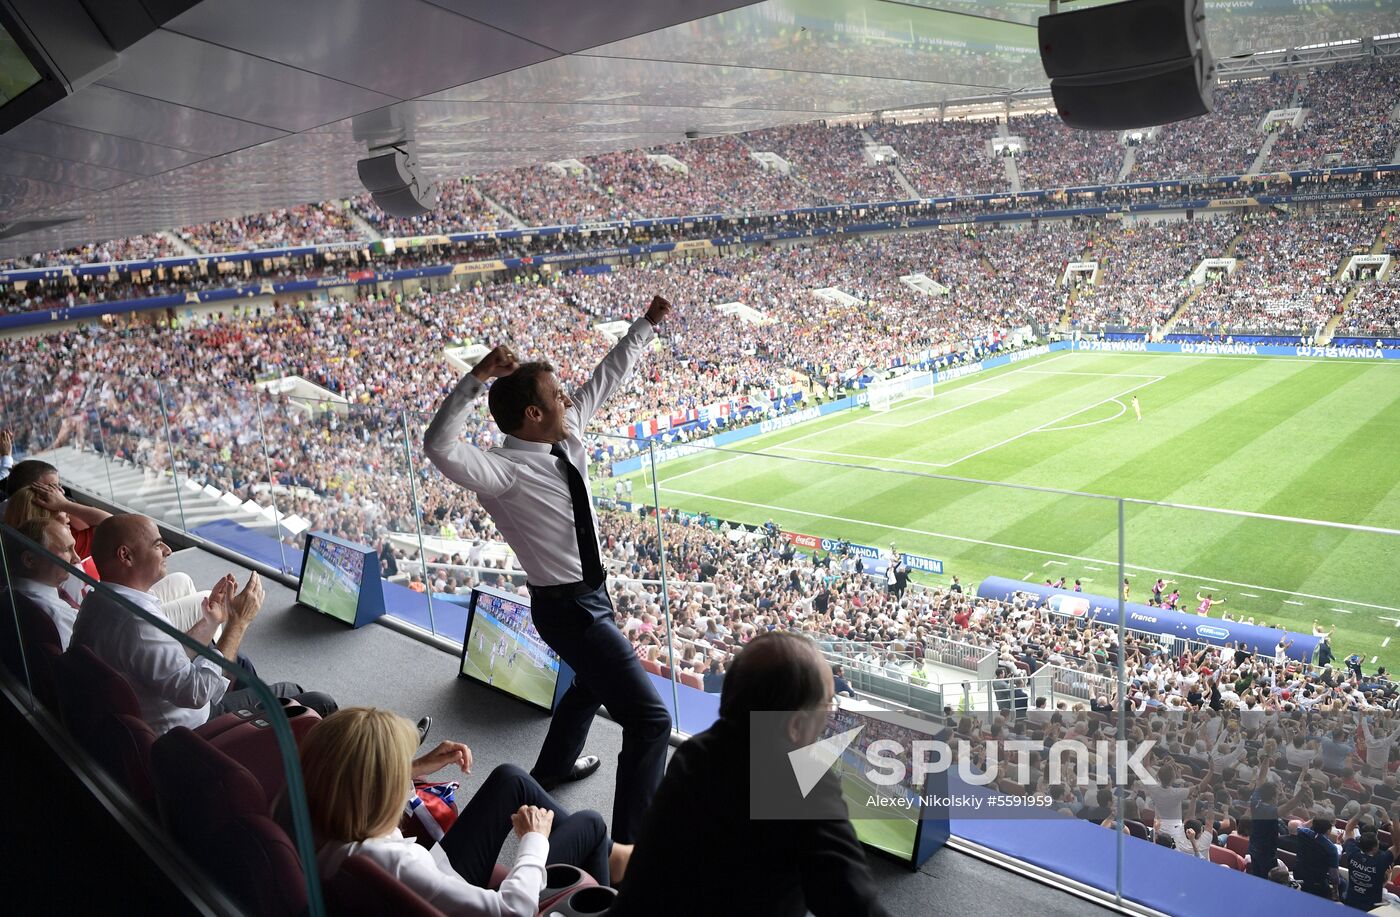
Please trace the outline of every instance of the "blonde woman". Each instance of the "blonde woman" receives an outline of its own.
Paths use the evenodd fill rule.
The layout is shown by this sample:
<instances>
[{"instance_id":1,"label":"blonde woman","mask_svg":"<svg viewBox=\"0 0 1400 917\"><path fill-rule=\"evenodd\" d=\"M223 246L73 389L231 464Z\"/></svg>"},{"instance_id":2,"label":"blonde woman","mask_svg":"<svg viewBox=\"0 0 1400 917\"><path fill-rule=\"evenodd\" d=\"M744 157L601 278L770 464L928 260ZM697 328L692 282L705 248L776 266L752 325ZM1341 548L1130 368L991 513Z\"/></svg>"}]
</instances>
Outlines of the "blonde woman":
<instances>
[{"instance_id":1,"label":"blonde woman","mask_svg":"<svg viewBox=\"0 0 1400 917\"><path fill-rule=\"evenodd\" d=\"M310 814L318 845L318 863L323 878L330 879L350 855L366 856L437 908L452 916L531 917L536 913L548 863L568 863L580 867L604 885L621 878L633 848L610 841L602 816L590 809L571 814L548 795L529 774L512 764L496 767L464 807L440 844L453 869L440 868L430 852L397 829L406 800L413 791L411 779L453 765L470 774L472 754L465 744L446 741L418 759L413 757L419 743L416 727L406 719L386 710L358 707L338 711L313 728L299 748ZM506 836L513 829L520 842L514 864L498 891L485 888Z\"/></svg>"}]
</instances>

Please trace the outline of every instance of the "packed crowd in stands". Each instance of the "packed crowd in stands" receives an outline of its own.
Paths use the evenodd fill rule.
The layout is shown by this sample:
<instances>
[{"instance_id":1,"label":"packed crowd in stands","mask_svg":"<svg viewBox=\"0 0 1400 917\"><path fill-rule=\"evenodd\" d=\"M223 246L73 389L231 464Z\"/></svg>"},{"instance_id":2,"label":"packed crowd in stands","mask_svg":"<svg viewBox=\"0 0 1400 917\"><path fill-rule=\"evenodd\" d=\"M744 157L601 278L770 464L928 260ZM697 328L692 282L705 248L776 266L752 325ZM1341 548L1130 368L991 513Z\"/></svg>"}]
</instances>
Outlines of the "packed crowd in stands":
<instances>
[{"instance_id":1,"label":"packed crowd in stands","mask_svg":"<svg viewBox=\"0 0 1400 917\"><path fill-rule=\"evenodd\" d=\"M678 216L734 209L734 205L711 183L716 179L698 165L693 168L678 157L696 149L692 147L657 154L670 156L686 168L684 172L652 160L646 153L639 151L621 151L589 157L589 164L601 187L617 196L630 201L647 202L642 211L651 216Z\"/></svg>"},{"instance_id":2,"label":"packed crowd in stands","mask_svg":"<svg viewBox=\"0 0 1400 917\"><path fill-rule=\"evenodd\" d=\"M501 205L529 226L553 225L568 222L594 222L629 219L639 216L626 202L600 188L589 173L571 170L561 175L549 166L533 166L528 168L490 174L479 179L478 186L483 193Z\"/></svg>"},{"instance_id":3,"label":"packed crowd in stands","mask_svg":"<svg viewBox=\"0 0 1400 917\"><path fill-rule=\"evenodd\" d=\"M1117 232L1096 234L1087 258L1098 262L1099 272L1095 283L1079 289L1072 312L1072 327L1094 329L1109 326L1145 328L1164 325L1190 293L1189 277L1203 259L1222 256L1241 226L1233 218L1162 223L1139 223Z\"/></svg>"},{"instance_id":4,"label":"packed crowd in stands","mask_svg":"<svg viewBox=\"0 0 1400 917\"><path fill-rule=\"evenodd\" d=\"M1390 163L1400 144L1400 129L1391 116L1400 99L1400 67L1392 59L1360 64L1348 64L1310 73L1306 87L1302 90L1299 106L1307 109L1307 117L1298 128L1284 127L1271 153L1269 167L1274 169L1319 167L1327 164L1325 157L1336 155L1338 164Z\"/></svg>"},{"instance_id":5,"label":"packed crowd in stands","mask_svg":"<svg viewBox=\"0 0 1400 917\"><path fill-rule=\"evenodd\" d=\"M184 228L178 231L178 236L197 251L206 253L234 251L325 242L340 242L363 238L364 234L351 220L348 201L328 201L320 204L309 204Z\"/></svg>"},{"instance_id":6,"label":"packed crowd in stands","mask_svg":"<svg viewBox=\"0 0 1400 917\"><path fill-rule=\"evenodd\" d=\"M1139 181L1244 174L1252 165L1264 140L1260 126L1268 111L1288 107L1294 81L1279 75L1224 84L1215 91L1215 109L1206 116L1165 125L1146 143L1136 149L1134 166L1128 177L1128 181Z\"/></svg>"},{"instance_id":7,"label":"packed crowd in stands","mask_svg":"<svg viewBox=\"0 0 1400 917\"><path fill-rule=\"evenodd\" d=\"M165 234L149 234L84 246L64 251L41 253L0 264L4 269L41 268L83 263L102 263L174 256L180 253L178 247Z\"/></svg>"},{"instance_id":8,"label":"packed crowd in stands","mask_svg":"<svg viewBox=\"0 0 1400 917\"><path fill-rule=\"evenodd\" d=\"M1107 184L1117 181L1124 151L1112 133L1083 131L1066 127L1056 113L1015 116L1010 125L1013 132L1026 142L1017 159L1022 189L1038 189Z\"/></svg>"},{"instance_id":9,"label":"packed crowd in stands","mask_svg":"<svg viewBox=\"0 0 1400 917\"><path fill-rule=\"evenodd\" d=\"M996 122L988 120L946 120L941 122L879 123L870 126L869 131L878 143L891 146L898 155L898 166L910 182L925 196L945 196L990 193L1009 190L1004 164L991 153L990 140L996 133Z\"/></svg>"},{"instance_id":10,"label":"packed crowd in stands","mask_svg":"<svg viewBox=\"0 0 1400 917\"><path fill-rule=\"evenodd\" d=\"M1337 332L1352 336L1394 337L1400 333L1400 285L1392 280L1388 283L1369 283L1362 286L1353 300L1349 303Z\"/></svg>"},{"instance_id":11,"label":"packed crowd in stands","mask_svg":"<svg viewBox=\"0 0 1400 917\"><path fill-rule=\"evenodd\" d=\"M1374 213L1302 221L1279 215L1263 216L1249 221L1234 253L1241 260L1234 273L1223 279L1211 281L1185 309L1179 320L1179 327L1215 331L1267 332L1284 329L1300 330L1311 337L1338 311L1350 285L1336 277L1348 255L1367 253L1382 225Z\"/></svg>"},{"instance_id":12,"label":"packed crowd in stands","mask_svg":"<svg viewBox=\"0 0 1400 917\"><path fill-rule=\"evenodd\" d=\"M744 138L755 150L775 152L787 160L800 180L812 188L818 202L824 204L864 201L902 200L911 197L896 181L888 164L874 164L866 161L864 151L867 144L859 129L853 126L822 126L818 124L801 124L752 132Z\"/></svg>"}]
</instances>

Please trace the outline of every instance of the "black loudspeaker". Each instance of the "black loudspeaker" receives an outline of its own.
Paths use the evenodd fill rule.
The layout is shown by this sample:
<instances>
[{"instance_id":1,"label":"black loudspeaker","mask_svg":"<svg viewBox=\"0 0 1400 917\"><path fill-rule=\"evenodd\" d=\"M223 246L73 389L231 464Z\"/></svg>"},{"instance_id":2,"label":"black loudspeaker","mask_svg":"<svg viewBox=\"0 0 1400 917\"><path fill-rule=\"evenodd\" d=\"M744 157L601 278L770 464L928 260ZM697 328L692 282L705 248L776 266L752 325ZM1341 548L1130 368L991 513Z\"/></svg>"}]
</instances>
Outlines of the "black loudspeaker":
<instances>
[{"instance_id":1,"label":"black loudspeaker","mask_svg":"<svg viewBox=\"0 0 1400 917\"><path fill-rule=\"evenodd\" d=\"M1068 126L1092 130L1117 130L1157 125L1207 114L1212 110L1216 72L1204 31L1204 0L1128 0L1122 3L1042 16L1038 22L1038 36L1042 61L1058 112Z\"/></svg>"}]
</instances>

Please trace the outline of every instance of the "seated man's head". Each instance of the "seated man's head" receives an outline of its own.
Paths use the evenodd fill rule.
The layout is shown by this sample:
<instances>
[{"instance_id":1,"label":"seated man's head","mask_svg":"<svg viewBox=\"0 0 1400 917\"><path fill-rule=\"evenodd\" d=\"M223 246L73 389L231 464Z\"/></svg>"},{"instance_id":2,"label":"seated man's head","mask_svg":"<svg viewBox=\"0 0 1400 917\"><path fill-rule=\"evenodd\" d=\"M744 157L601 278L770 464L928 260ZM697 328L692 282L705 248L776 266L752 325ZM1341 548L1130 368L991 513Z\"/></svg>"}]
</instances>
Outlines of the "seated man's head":
<instances>
[{"instance_id":1,"label":"seated man's head","mask_svg":"<svg viewBox=\"0 0 1400 917\"><path fill-rule=\"evenodd\" d=\"M21 489L36 483L47 484L59 484L60 480L56 467L44 461L32 459L16 463L1 486L8 495L13 495Z\"/></svg>"},{"instance_id":2,"label":"seated man's head","mask_svg":"<svg viewBox=\"0 0 1400 917\"><path fill-rule=\"evenodd\" d=\"M69 570L62 564L16 540L12 546L7 548L7 556L11 558L12 572L18 577L32 580L54 587L62 585L69 576ZM73 566L78 564L74 538L67 525L55 520L32 519L16 527L18 534L43 548L55 557Z\"/></svg>"},{"instance_id":3,"label":"seated man's head","mask_svg":"<svg viewBox=\"0 0 1400 917\"><path fill-rule=\"evenodd\" d=\"M807 745L817 740L825 727L834 693L834 683L830 669L813 641L790 632L772 631L754 637L734 658L726 674L720 702L720 717L748 730L749 715L756 711L791 711L783 738L793 746Z\"/></svg>"},{"instance_id":4,"label":"seated man's head","mask_svg":"<svg viewBox=\"0 0 1400 917\"><path fill-rule=\"evenodd\" d=\"M120 514L109 517L95 528L92 546L92 556L103 582L119 584L140 591L146 591L166 576L166 559L171 553L153 520L148 517L136 514Z\"/></svg>"},{"instance_id":5,"label":"seated man's head","mask_svg":"<svg viewBox=\"0 0 1400 917\"><path fill-rule=\"evenodd\" d=\"M565 414L573 403L561 386L551 365L546 362L525 362L509 375L495 378L488 393L488 406L493 419L502 432L527 441L554 443L565 439Z\"/></svg>"}]
</instances>

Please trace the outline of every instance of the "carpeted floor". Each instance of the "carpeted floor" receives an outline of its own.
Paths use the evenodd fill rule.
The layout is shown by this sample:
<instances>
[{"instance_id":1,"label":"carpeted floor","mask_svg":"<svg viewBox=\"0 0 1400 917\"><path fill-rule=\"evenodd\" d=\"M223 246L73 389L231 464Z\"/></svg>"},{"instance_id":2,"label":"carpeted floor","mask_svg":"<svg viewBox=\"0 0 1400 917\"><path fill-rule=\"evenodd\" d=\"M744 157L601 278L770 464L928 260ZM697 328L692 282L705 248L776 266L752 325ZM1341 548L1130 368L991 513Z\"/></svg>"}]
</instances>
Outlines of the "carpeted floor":
<instances>
[{"instance_id":1,"label":"carpeted floor","mask_svg":"<svg viewBox=\"0 0 1400 917\"><path fill-rule=\"evenodd\" d=\"M266 681L296 681L306 689L328 692L343 706L370 705L392 709L414 720L427 713L435 719L428 744L448 738L464 742L473 750L473 776L443 775L442 779L462 779L464 796L497 765L510 762L529 768L547 730L548 716L487 688L457 677L458 658L388 628L372 624L356 632L322 615L294 606L295 592L279 583L266 581L266 601L242 645ZM886 859L872 857L872 868L885 885L883 901L892 914L912 916L956 912L963 917L1033 911L1046 917L1077 915L1100 909L1094 905L952 850L943 850L915 873ZM574 809L593 808L609 817L621 734L614 722L598 717L587 750L603 760L599 772L587 780L561 787L555 794L561 803ZM203 588L230 571L242 582L248 574L219 557L189 548L170 556L168 570L188 573ZM513 853L509 842L502 858L508 861Z\"/></svg>"}]
</instances>

